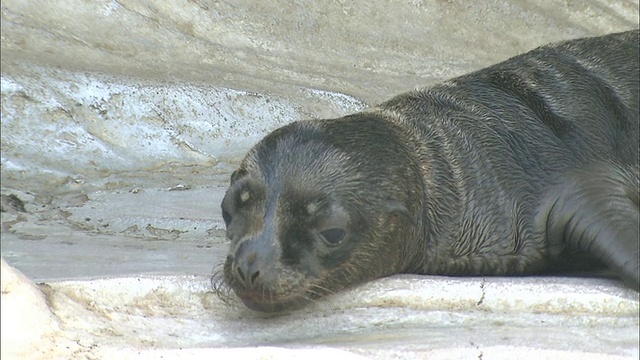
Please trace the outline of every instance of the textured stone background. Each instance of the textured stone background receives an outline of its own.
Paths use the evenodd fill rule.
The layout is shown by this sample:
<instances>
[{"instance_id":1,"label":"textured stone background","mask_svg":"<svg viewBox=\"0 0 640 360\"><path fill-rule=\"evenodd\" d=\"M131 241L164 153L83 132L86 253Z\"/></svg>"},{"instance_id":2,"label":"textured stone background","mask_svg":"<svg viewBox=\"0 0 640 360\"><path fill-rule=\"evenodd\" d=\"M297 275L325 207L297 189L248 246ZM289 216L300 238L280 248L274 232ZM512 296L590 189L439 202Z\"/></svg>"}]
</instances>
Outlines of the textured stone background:
<instances>
[{"instance_id":1,"label":"textured stone background","mask_svg":"<svg viewBox=\"0 0 640 360\"><path fill-rule=\"evenodd\" d=\"M623 287L617 280L569 278L467 279L400 276L371 283L283 317L263 319L237 306L229 307L208 292L210 270L224 258L226 250L219 204L231 169L248 148L270 130L294 120L338 116L350 113L403 92L490 65L548 42L638 28L638 1L587 0L399 1L304 1L106 0L31 1L3 0L1 6L1 147L2 263L2 358L213 358L354 358L358 355L374 358L570 358L599 359L638 358L638 294Z\"/></svg>"}]
</instances>

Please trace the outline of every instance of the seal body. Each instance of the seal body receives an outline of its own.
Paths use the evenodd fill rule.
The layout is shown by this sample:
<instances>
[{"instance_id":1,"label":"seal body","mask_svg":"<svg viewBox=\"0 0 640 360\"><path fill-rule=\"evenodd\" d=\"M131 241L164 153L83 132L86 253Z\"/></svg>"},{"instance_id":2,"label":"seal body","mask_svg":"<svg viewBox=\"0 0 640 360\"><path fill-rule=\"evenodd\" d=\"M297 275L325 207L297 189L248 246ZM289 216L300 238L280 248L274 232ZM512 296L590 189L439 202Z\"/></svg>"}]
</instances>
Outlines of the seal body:
<instances>
[{"instance_id":1,"label":"seal body","mask_svg":"<svg viewBox=\"0 0 640 360\"><path fill-rule=\"evenodd\" d=\"M249 308L267 313L296 308L323 296L375 278L400 273L451 275L524 275L545 272L579 258L586 268L604 263L632 287L638 288L639 209L638 204L639 85L638 30L582 39L545 46L490 67L432 87L402 94L376 107L343 118L295 122L272 132L251 149L233 176L221 207L231 247L223 269L223 280Z\"/></svg>"}]
</instances>

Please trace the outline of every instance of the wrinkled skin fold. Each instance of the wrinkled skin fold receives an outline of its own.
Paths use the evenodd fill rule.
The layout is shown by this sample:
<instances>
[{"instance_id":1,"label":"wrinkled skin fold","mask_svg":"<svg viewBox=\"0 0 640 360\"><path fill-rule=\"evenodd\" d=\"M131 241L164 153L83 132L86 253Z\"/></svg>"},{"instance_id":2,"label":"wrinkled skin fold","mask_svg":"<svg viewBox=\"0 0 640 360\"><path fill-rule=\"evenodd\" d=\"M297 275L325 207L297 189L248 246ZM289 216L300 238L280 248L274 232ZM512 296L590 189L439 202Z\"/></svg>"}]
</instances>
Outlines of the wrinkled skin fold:
<instances>
[{"instance_id":1,"label":"wrinkled skin fold","mask_svg":"<svg viewBox=\"0 0 640 360\"><path fill-rule=\"evenodd\" d=\"M252 148L232 176L222 207L230 248L227 258L213 282L217 289L232 291L252 310L274 313L299 308L310 302L369 280L398 273L499 276L537 274L570 262L579 255L589 267L606 266L620 276L628 286L638 289L639 208L638 203L639 84L638 29L633 31L548 45L482 70L431 87L406 93L368 110L342 118L296 122L275 130Z\"/></svg>"}]
</instances>

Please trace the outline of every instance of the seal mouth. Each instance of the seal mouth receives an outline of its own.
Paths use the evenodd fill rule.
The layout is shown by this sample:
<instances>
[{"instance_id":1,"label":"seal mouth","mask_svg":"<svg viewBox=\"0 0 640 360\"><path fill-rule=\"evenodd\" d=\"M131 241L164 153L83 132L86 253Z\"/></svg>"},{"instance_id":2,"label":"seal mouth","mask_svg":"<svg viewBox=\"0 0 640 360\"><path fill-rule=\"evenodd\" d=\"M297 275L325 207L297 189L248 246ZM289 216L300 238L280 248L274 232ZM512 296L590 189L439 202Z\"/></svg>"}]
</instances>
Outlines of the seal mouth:
<instances>
[{"instance_id":1,"label":"seal mouth","mask_svg":"<svg viewBox=\"0 0 640 360\"><path fill-rule=\"evenodd\" d=\"M212 283L219 296L228 299L231 292L235 294L235 298L240 300L245 306L254 311L272 314L296 310L332 292L327 288L319 283L319 279L310 276L301 271L290 268L278 268L277 274L271 282L246 285L232 274L233 257L228 257L224 264L212 275Z\"/></svg>"},{"instance_id":2,"label":"seal mouth","mask_svg":"<svg viewBox=\"0 0 640 360\"><path fill-rule=\"evenodd\" d=\"M270 291L264 291L244 289L243 290L237 289L234 292L247 307L252 310L265 313L277 313L287 311L296 310L313 301L311 297L304 295L305 291L288 294L285 296L272 294L274 293Z\"/></svg>"}]
</instances>

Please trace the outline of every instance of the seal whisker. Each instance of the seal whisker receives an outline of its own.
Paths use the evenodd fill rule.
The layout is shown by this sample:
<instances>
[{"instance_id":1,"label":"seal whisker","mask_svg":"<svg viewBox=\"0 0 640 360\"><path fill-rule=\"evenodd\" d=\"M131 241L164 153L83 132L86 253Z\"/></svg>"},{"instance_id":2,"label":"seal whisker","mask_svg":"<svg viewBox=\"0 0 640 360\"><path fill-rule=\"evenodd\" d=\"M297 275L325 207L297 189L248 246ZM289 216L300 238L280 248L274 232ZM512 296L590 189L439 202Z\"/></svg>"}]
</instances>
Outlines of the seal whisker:
<instances>
[{"instance_id":1,"label":"seal whisker","mask_svg":"<svg viewBox=\"0 0 640 360\"><path fill-rule=\"evenodd\" d=\"M307 293L313 296L303 295L302 296L306 299L312 299L321 297L324 293L315 291L310 288L308 288L307 290L306 288L306 293Z\"/></svg>"},{"instance_id":2,"label":"seal whisker","mask_svg":"<svg viewBox=\"0 0 640 360\"><path fill-rule=\"evenodd\" d=\"M210 278L210 282L211 288L214 294L226 305L231 305L235 302L233 300L235 298L232 292L232 288L226 282L224 278L224 264L217 264L212 270L212 274Z\"/></svg>"},{"instance_id":3,"label":"seal whisker","mask_svg":"<svg viewBox=\"0 0 640 360\"><path fill-rule=\"evenodd\" d=\"M309 302L315 303L319 303L320 302L316 299L315 298L303 295L302 294L302 298Z\"/></svg>"},{"instance_id":4,"label":"seal whisker","mask_svg":"<svg viewBox=\"0 0 640 360\"><path fill-rule=\"evenodd\" d=\"M310 289L314 289L316 288L322 291L319 292L313 292L317 295L325 295L332 294L335 292L328 288L320 285L316 283L312 283L310 288L309 291L313 291Z\"/></svg>"}]
</instances>

